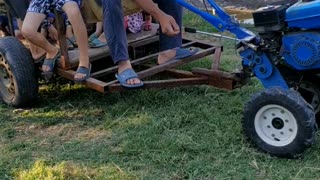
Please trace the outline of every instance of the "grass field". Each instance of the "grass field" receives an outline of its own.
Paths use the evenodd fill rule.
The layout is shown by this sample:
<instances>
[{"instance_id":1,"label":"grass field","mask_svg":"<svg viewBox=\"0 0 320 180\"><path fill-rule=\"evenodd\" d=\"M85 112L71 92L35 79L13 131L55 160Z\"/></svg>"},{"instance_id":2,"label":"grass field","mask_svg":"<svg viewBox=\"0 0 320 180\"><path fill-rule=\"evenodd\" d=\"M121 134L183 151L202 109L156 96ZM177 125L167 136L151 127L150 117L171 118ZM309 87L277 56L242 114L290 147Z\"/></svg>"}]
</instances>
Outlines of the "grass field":
<instances>
[{"instance_id":1,"label":"grass field","mask_svg":"<svg viewBox=\"0 0 320 180\"><path fill-rule=\"evenodd\" d=\"M103 95L97 92L86 89L80 86L74 86L64 83L41 87L39 102L31 109L15 109L1 104L0 111L0 179L139 179L171 179L175 180L186 179L320 179L320 142L308 149L303 157L295 160L279 159L260 152L245 141L243 135L241 127L241 120L244 104L253 93L259 90L261 86L258 81L254 80L244 87L233 91L225 91L206 86L189 87L158 90L140 90L109 94ZM221 41L225 47L222 68L226 70L232 70L238 66L238 58L234 50L232 42ZM209 30L207 25L188 13L184 18L187 25L200 27L204 30ZM205 59L201 62L182 67L188 69L192 66L206 66L209 60Z\"/></svg>"}]
</instances>

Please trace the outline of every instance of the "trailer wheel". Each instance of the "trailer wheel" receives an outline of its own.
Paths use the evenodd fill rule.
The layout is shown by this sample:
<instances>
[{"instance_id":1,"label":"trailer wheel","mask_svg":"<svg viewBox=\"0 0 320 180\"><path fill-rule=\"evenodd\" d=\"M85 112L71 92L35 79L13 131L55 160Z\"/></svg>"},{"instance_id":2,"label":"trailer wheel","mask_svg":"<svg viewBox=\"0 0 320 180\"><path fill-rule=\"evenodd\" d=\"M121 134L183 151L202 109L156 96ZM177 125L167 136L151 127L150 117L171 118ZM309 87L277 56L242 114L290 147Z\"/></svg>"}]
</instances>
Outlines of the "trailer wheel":
<instances>
[{"instance_id":1,"label":"trailer wheel","mask_svg":"<svg viewBox=\"0 0 320 180\"><path fill-rule=\"evenodd\" d=\"M20 107L28 105L34 102L37 97L38 91L38 82L36 77L36 73L32 58L29 52L23 44L17 39L13 37L5 37L0 39L0 94L1 100L5 103L16 107Z\"/></svg>"},{"instance_id":2,"label":"trailer wheel","mask_svg":"<svg viewBox=\"0 0 320 180\"><path fill-rule=\"evenodd\" d=\"M249 100L245 106L244 114L242 123L244 132L248 140L254 144L261 150L277 157L296 158L302 155L305 150L315 142L317 127L315 120L315 114L312 108L303 98L300 94L292 90L286 90L279 88L269 88L257 93Z\"/></svg>"}]
</instances>

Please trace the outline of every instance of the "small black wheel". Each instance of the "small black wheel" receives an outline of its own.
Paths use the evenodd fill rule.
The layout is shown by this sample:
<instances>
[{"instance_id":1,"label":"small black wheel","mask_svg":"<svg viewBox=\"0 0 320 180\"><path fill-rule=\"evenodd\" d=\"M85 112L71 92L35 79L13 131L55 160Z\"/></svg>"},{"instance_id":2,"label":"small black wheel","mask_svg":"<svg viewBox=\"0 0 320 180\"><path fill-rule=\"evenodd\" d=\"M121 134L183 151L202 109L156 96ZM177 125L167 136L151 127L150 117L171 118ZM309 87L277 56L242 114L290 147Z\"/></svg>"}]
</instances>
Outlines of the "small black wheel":
<instances>
[{"instance_id":1,"label":"small black wheel","mask_svg":"<svg viewBox=\"0 0 320 180\"><path fill-rule=\"evenodd\" d=\"M257 146L261 150L277 157L294 158L301 156L305 149L312 145L315 141L317 126L315 119L315 114L310 104L308 104L298 92L291 90L286 90L274 87L275 88L269 88L261 91L252 96L245 106L243 119L242 122L244 132L248 140Z\"/></svg>"},{"instance_id":2,"label":"small black wheel","mask_svg":"<svg viewBox=\"0 0 320 180\"><path fill-rule=\"evenodd\" d=\"M3 102L9 105L17 107L21 107L26 106L34 102L37 97L38 93L38 83L36 75L35 67L31 55L27 48L17 39L13 37L5 37L0 39L0 96Z\"/></svg>"}]
</instances>

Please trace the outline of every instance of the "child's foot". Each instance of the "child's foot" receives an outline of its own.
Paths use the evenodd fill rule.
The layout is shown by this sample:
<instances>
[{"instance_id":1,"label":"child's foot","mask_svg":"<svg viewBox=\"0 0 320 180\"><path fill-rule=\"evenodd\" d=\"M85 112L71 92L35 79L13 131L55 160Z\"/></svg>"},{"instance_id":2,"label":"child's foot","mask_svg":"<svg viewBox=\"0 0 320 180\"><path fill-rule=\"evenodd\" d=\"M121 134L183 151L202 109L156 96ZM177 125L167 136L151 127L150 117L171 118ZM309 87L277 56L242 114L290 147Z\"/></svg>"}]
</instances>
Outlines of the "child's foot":
<instances>
[{"instance_id":1,"label":"child's foot","mask_svg":"<svg viewBox=\"0 0 320 180\"><path fill-rule=\"evenodd\" d=\"M144 31L151 31L152 29L152 21L151 17L146 17L146 19L144 25Z\"/></svg>"},{"instance_id":2,"label":"child's foot","mask_svg":"<svg viewBox=\"0 0 320 180\"><path fill-rule=\"evenodd\" d=\"M70 44L71 42L74 47L78 47L78 44L77 44L75 36L73 36L67 39L70 41Z\"/></svg>"},{"instance_id":3,"label":"child's foot","mask_svg":"<svg viewBox=\"0 0 320 180\"><path fill-rule=\"evenodd\" d=\"M56 60L59 58L60 58L60 51L59 49L55 49L57 50L53 52L55 53L47 53L46 57L42 66L42 69L43 73L52 73L55 65Z\"/></svg>"},{"instance_id":4,"label":"child's foot","mask_svg":"<svg viewBox=\"0 0 320 180\"><path fill-rule=\"evenodd\" d=\"M88 42L90 48L97 48L107 45L107 43L105 42L100 41L98 36L94 33L89 37Z\"/></svg>"},{"instance_id":5,"label":"child's foot","mask_svg":"<svg viewBox=\"0 0 320 180\"><path fill-rule=\"evenodd\" d=\"M81 66L79 66L74 77L74 81L77 83L81 83L88 79L90 77L91 69L91 64L89 64L89 67Z\"/></svg>"}]
</instances>

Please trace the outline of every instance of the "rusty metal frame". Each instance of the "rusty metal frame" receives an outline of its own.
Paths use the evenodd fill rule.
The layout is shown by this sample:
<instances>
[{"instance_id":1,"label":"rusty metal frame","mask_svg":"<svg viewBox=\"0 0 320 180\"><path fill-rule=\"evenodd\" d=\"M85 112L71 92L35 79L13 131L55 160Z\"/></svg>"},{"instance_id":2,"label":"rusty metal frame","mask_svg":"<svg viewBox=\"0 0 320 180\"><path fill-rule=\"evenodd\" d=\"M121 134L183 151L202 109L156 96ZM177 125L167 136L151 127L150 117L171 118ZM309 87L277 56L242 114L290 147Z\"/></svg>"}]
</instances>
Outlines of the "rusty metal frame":
<instances>
[{"instance_id":1,"label":"rusty metal frame","mask_svg":"<svg viewBox=\"0 0 320 180\"><path fill-rule=\"evenodd\" d=\"M221 55L223 51L223 47L220 45L202 42L191 38L186 38L183 47L195 47L201 49L198 53L190 57L180 60L175 60L159 65L150 65L150 61L156 59L158 53L156 53L139 58L136 59L136 48L148 46L148 44L158 42L159 38L157 34L153 36L137 41L128 44L129 49L132 49L133 55L133 59L131 62L134 67L143 67L143 70L137 72L140 78L144 80L145 85L144 88L167 88L184 86L201 85L205 84L224 89L234 89L236 84L241 81L235 74L224 72L219 70ZM110 92L121 91L125 90L118 82L117 80L111 80L107 81L101 80L101 78L116 73L118 66L112 66L92 73L90 78L84 83L87 87L103 93ZM65 31L60 15L57 15L58 19L57 24L59 35L59 40L62 52L62 58L58 64L59 66L57 70L58 75L67 79L72 80L75 73L74 67L75 63L70 63L66 44ZM196 68L191 71L187 71L177 70L176 67L198 60L208 56L213 56L211 69ZM160 75L164 74L171 77L169 79L159 80L145 80L156 75ZM110 56L108 52L104 53L106 54L90 57L91 62Z\"/></svg>"}]
</instances>

